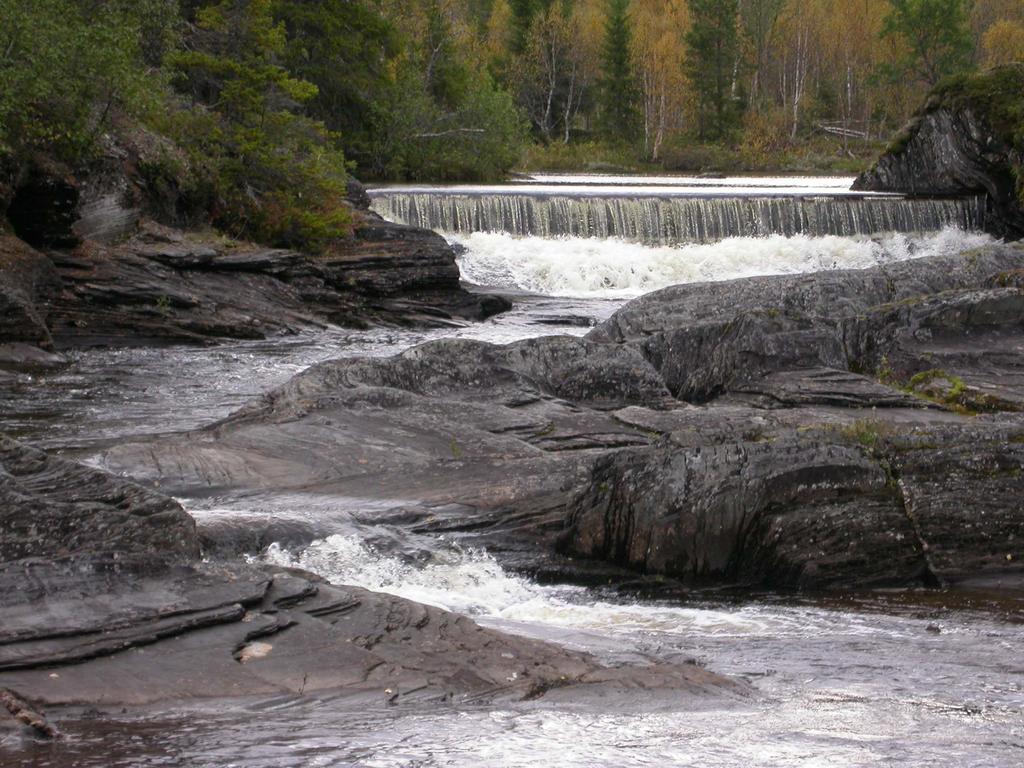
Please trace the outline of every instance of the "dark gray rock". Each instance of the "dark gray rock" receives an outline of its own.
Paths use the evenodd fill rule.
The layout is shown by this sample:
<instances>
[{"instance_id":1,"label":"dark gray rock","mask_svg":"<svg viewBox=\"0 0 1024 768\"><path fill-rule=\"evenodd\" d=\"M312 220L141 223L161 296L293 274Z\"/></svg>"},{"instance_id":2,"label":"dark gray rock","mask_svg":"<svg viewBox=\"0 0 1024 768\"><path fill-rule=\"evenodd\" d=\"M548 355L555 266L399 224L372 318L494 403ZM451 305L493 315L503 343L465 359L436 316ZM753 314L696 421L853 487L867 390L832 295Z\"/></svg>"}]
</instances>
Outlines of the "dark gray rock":
<instances>
[{"instance_id":1,"label":"dark gray rock","mask_svg":"<svg viewBox=\"0 0 1024 768\"><path fill-rule=\"evenodd\" d=\"M1019 126L1019 112L1024 85L1024 65L1017 63L946 83L933 92L924 106L872 168L858 178L853 189L903 193L919 196L959 196L983 193L987 195L986 229L998 237L1017 239L1024 237L1024 190L1019 179L1024 163L1020 145L1013 135Z\"/></svg>"},{"instance_id":2,"label":"dark gray rock","mask_svg":"<svg viewBox=\"0 0 1024 768\"><path fill-rule=\"evenodd\" d=\"M310 574L206 565L178 569L158 579L138 579L129 567L103 577L101 590L93 590L93 573L85 569L79 584L60 578L60 564L13 566L0 572L0 585L28 588L43 618L12 608L15 622L22 631L13 636L6 629L0 649L0 688L10 688L44 706L88 703L106 707L234 696L270 696L332 691L379 705L415 702L454 703L534 699L553 689L578 689L577 699L595 694L593 684L600 681L603 689L632 688L666 691L677 697L699 694L742 695L746 688L693 665L660 665L655 676L648 669L603 667L586 654L480 627L468 618L399 598L350 587L328 585ZM69 617L70 627L55 623Z\"/></svg>"},{"instance_id":3,"label":"dark gray rock","mask_svg":"<svg viewBox=\"0 0 1024 768\"><path fill-rule=\"evenodd\" d=\"M568 528L559 545L567 554L605 559L648 573L666 574L693 585L727 584L793 588L953 585L970 575L1017 588L1024 584L1020 535L1024 514L1020 500L1024 469L1024 419L968 424L933 424L923 421L897 429L883 421L866 420L843 427L797 431L778 427L708 440L676 433L653 447L610 454L596 463L590 482L572 502Z\"/></svg>"},{"instance_id":4,"label":"dark gray rock","mask_svg":"<svg viewBox=\"0 0 1024 768\"><path fill-rule=\"evenodd\" d=\"M101 344L133 344L160 341L207 342L222 338L259 338L333 324L353 326L382 325L444 325L485 318L510 306L500 297L472 294L461 288L454 256L444 240L433 233L383 223L372 214L365 213L366 226L358 229L352 240L319 257L237 243L146 224L134 237L115 247L87 241L70 250L52 251L48 255L64 288L51 299L49 324L58 345L66 347Z\"/></svg>"},{"instance_id":5,"label":"dark gray rock","mask_svg":"<svg viewBox=\"0 0 1024 768\"><path fill-rule=\"evenodd\" d=\"M586 654L484 628L467 618L396 597L328 583L311 574L288 569L199 561L195 524L176 502L123 480L0 438L0 689L43 706L75 704L118 706L236 696L271 696L328 690L381 705L418 701L451 703L535 699L551 690L578 687L580 697L604 695L613 690L658 690L673 698L696 694L743 695L746 687L692 665L660 665L653 671L629 666L609 668Z\"/></svg>"},{"instance_id":6,"label":"dark gray rock","mask_svg":"<svg viewBox=\"0 0 1024 768\"><path fill-rule=\"evenodd\" d=\"M59 280L52 263L44 256L13 236L0 234L0 342L18 342L50 349L53 344L47 322L46 303L58 289Z\"/></svg>"},{"instance_id":7,"label":"dark gray rock","mask_svg":"<svg viewBox=\"0 0 1024 768\"><path fill-rule=\"evenodd\" d=\"M25 558L60 557L98 552L146 554L159 559L189 559L198 555L199 550L194 521L176 502L132 483L85 466L43 453L0 436L0 562Z\"/></svg>"},{"instance_id":8,"label":"dark gray rock","mask_svg":"<svg viewBox=\"0 0 1024 768\"><path fill-rule=\"evenodd\" d=\"M539 573L622 580L622 568L673 576L693 585L736 584L821 588L900 584L960 583L1004 558L993 578L1013 581L1019 559L1008 530L1020 523L1018 453L1007 429L1019 422L975 419L974 412L1016 413L1024 399L1024 294L1003 277L1024 267L1024 248L994 246L955 257L938 257L871 269L671 288L634 301L585 338L547 337L502 347L459 339L430 343L389 359L346 359L319 364L218 424L189 434L110 448L100 457L105 466L185 496L240 492L305 495L337 523L388 521L420 534L444 534L486 546L515 567ZM911 518L910 483L930 487L937 529L953 541L956 494L991 498L975 538L967 538L949 567L928 560L925 537ZM1000 486L962 463L974 452L1004 470ZM878 448L889 433L933 435L908 449ZM961 462L930 474L927 450L942 449ZM557 541L565 554L609 563L609 569L569 562L552 554ZM219 520L210 540L231 552L229 523ZM940 374L923 368L947 363L959 373Z\"/></svg>"},{"instance_id":9,"label":"dark gray rock","mask_svg":"<svg viewBox=\"0 0 1024 768\"><path fill-rule=\"evenodd\" d=\"M661 374L673 395L688 402L706 402L728 391L741 391L769 374L782 371L824 368L870 372L902 366L907 379L919 372L920 361L910 362L916 348L932 344L940 337L977 335L984 331L1013 334L1020 330L1024 298L1018 288L990 288L999 277L1019 268L1024 259L1024 249L1019 246L994 246L970 254L922 259L863 270L847 270L795 276L767 277L708 284L675 286L637 299L589 334L591 341L624 343L639 348Z\"/></svg>"}]
</instances>

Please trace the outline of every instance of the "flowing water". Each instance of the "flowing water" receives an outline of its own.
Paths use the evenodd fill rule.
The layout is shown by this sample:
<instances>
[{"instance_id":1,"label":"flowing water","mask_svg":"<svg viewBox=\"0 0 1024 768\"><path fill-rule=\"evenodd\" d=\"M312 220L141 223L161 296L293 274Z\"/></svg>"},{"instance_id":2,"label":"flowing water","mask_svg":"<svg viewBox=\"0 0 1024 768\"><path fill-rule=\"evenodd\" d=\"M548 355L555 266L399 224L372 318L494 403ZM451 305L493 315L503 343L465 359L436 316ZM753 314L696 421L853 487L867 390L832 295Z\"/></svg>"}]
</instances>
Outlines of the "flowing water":
<instances>
[{"instance_id":1,"label":"flowing water","mask_svg":"<svg viewBox=\"0 0 1024 768\"><path fill-rule=\"evenodd\" d=\"M541 759L563 766L1024 766L1024 632L1019 601L899 591L813 601L759 594L743 600L635 601L583 587L538 584L506 570L487 553L372 524L372 515L331 514L347 500L319 499L315 506L285 496L260 499L183 500L202 524L247 516L318 517L336 527L314 542L276 544L248 555L252 559L305 567L338 583L357 584L465 613L488 626L560 643L612 661L691 660L753 683L752 697L590 701L579 705L536 702L510 707L358 708L332 696L287 697L271 701L219 702L100 718L69 712L60 723L70 739L52 746L15 741L0 745L2 766L534 766ZM432 331L331 331L269 341L229 343L210 348L109 349L76 352L67 368L49 375L0 378L0 428L37 444L78 456L127 436L180 431L212 421L319 360L343 356L386 355L430 339L453 335L502 342L550 333L582 334L631 297L672 283L864 266L974 247L989 241L985 235L950 227L924 232L876 231L850 238L837 233L726 237L713 243L647 245L615 239L517 237L514 232L451 232L465 280L506 289L517 299L514 311L482 324ZM660 180L655 183L681 193L830 194L839 206L846 180ZM548 178L542 184L569 198L602 189L637 196L636 178Z\"/></svg>"},{"instance_id":2,"label":"flowing water","mask_svg":"<svg viewBox=\"0 0 1024 768\"><path fill-rule=\"evenodd\" d=\"M515 185L447 188L413 187L384 189L372 193L375 210L387 218L426 228L458 233L501 232L522 236L555 237L621 238L650 245L715 242L730 237L763 237L772 235L853 236L889 232L929 232L952 226L975 230L984 224L984 199L906 199L899 196L850 192L848 179L822 181L767 179L756 182L740 179L702 180L661 178L641 184L627 177L607 177L599 183L578 184L570 177L546 177Z\"/></svg>"}]
</instances>

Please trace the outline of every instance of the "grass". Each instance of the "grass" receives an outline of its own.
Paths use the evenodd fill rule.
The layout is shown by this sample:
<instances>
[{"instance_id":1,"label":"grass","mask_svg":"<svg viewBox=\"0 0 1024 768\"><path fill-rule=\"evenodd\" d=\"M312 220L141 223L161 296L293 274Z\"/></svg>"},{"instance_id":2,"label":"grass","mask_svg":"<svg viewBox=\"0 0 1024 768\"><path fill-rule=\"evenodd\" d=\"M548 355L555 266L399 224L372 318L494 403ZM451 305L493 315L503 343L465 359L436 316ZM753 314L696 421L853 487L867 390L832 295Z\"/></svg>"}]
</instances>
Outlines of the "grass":
<instances>
[{"instance_id":1,"label":"grass","mask_svg":"<svg viewBox=\"0 0 1024 768\"><path fill-rule=\"evenodd\" d=\"M839 428L839 433L844 437L857 443L872 452L878 448L884 437L892 431L892 426L876 420L860 419Z\"/></svg>"},{"instance_id":2,"label":"grass","mask_svg":"<svg viewBox=\"0 0 1024 768\"><path fill-rule=\"evenodd\" d=\"M523 173L540 172L611 172L656 173L663 170L660 165L642 160L636 148L626 145L590 140L565 143L558 141L547 144L536 143L529 146L516 170Z\"/></svg>"},{"instance_id":3,"label":"grass","mask_svg":"<svg viewBox=\"0 0 1024 768\"><path fill-rule=\"evenodd\" d=\"M794 145L776 151L758 152L742 143L737 147L699 143L686 136L671 137L662 149L660 160L652 161L644 157L642 146L593 140L578 140L565 144L559 141L548 144L532 144L526 150L516 170L522 173L551 172L623 172L639 174L674 173L740 173L823 174L855 175L868 168L885 146L884 142L866 141L853 141L845 152L840 141L823 135L815 135L798 140Z\"/></svg>"}]
</instances>

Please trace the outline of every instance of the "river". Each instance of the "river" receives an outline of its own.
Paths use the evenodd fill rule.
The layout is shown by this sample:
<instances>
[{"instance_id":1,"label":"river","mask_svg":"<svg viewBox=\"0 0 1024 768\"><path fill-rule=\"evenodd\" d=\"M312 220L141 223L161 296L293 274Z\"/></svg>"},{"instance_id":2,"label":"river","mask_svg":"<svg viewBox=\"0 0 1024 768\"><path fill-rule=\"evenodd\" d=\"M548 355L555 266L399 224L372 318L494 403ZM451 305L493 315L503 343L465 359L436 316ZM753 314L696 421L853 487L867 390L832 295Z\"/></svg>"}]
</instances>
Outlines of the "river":
<instances>
[{"instance_id":1,"label":"river","mask_svg":"<svg viewBox=\"0 0 1024 768\"><path fill-rule=\"evenodd\" d=\"M897 591L823 598L753 594L742 599L701 595L685 601L634 600L579 586L539 584L505 569L490 554L443 540L410 540L404 532L367 524L345 517L315 542L278 542L246 553L249 558L304 567L338 583L355 584L466 613L482 624L589 651L608 661L693 661L752 683L751 696L592 701L585 704L533 702L512 707L353 708L330 695L200 703L100 717L75 710L58 718L69 739L53 746L20 742L0 745L0 765L26 766L534 766L541 760L560 766L1012 766L1024 764L1024 622L1019 603L994 596ZM182 431L211 422L318 361L337 357L389 355L427 340L456 335L501 343L551 333L583 334L630 298L675 283L856 267L972 248L989 239L943 218L937 230L897 232L800 231L716 239L679 237L628 200L732 200L733 210L755 210L768 195L837 209L836 222L860 220L840 215L848 189L850 179L663 179L547 177L505 188L386 190L376 192L375 206L394 215L398 198L447 197L478 201L513 198L577 200L562 216L576 216L592 199L615 200L635 238L556 236L491 223L450 227L465 281L512 293L516 309L482 324L427 331L339 329L259 342L233 342L207 348L102 349L73 352L70 366L51 374L0 379L0 428L26 441L85 459L99 447L132 436ZM233 517L317 515L317 509L297 509L295 498L270 496L258 501L228 497L181 500L203 526ZM901 206L907 201L877 199L877 205Z\"/></svg>"}]
</instances>

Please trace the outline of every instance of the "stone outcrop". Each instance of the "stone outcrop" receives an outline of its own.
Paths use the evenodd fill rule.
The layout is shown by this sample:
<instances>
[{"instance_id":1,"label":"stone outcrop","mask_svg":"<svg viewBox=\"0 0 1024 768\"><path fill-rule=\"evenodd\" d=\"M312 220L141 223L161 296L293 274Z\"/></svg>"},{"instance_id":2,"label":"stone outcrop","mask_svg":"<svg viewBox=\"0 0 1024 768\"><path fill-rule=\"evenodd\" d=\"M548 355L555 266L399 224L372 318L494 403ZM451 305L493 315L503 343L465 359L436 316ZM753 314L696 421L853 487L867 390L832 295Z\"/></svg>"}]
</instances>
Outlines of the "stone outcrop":
<instances>
[{"instance_id":1,"label":"stone outcrop","mask_svg":"<svg viewBox=\"0 0 1024 768\"><path fill-rule=\"evenodd\" d=\"M135 485L118 480L106 474L19 444L0 435L0 561L85 555L96 552L127 553L164 559L181 560L197 557L199 553L194 521L172 500Z\"/></svg>"},{"instance_id":2,"label":"stone outcrop","mask_svg":"<svg viewBox=\"0 0 1024 768\"><path fill-rule=\"evenodd\" d=\"M127 242L109 247L89 240L72 249L48 253L60 279L61 290L49 303L50 326L57 346L146 343L158 340L200 342L226 338L259 338L332 324L363 327L376 324L433 325L484 318L509 306L502 298L467 293L460 287L458 269L448 243L433 233L388 224L367 213L365 224L349 242L323 257L238 243L147 224Z\"/></svg>"},{"instance_id":3,"label":"stone outcrop","mask_svg":"<svg viewBox=\"0 0 1024 768\"><path fill-rule=\"evenodd\" d=\"M1010 64L984 73L952 80L935 89L923 107L872 168L859 177L853 188L868 191L896 192L917 196L959 196L983 193L987 195L986 229L998 237L1015 240L1024 237L1024 147L1019 136L1020 110L1024 100L1024 64Z\"/></svg>"},{"instance_id":4,"label":"stone outcrop","mask_svg":"<svg viewBox=\"0 0 1024 768\"><path fill-rule=\"evenodd\" d=\"M716 438L674 433L653 447L616 453L598 460L590 483L572 503L568 530L563 534L562 549L569 554L606 559L643 572L671 575L690 585L736 584L775 588L867 587L918 584L930 586L981 585L1024 586L1018 542L1024 510L1017 499L1024 481L1024 419L983 418L972 424L940 424L921 419L896 428L875 416L857 423L834 427L771 425L756 432L721 434Z\"/></svg>"},{"instance_id":5,"label":"stone outcrop","mask_svg":"<svg viewBox=\"0 0 1024 768\"><path fill-rule=\"evenodd\" d=\"M193 521L174 500L110 475L0 438L0 675L0 691L13 691L11 701L30 701L35 707L86 703L106 707L231 696L271 696L329 690L379 706L419 701L456 703L541 698L547 691L576 689L581 697L622 689L659 690L670 696L707 693L741 695L746 688L691 664L608 667L587 654L485 628L467 618L395 597L346 586L333 586L314 575L297 570L199 560L199 539Z\"/></svg>"},{"instance_id":6,"label":"stone outcrop","mask_svg":"<svg viewBox=\"0 0 1024 768\"><path fill-rule=\"evenodd\" d=\"M60 285L56 270L50 261L15 237L0 235L0 343L23 343L51 349L54 344L47 323L46 302Z\"/></svg>"},{"instance_id":7,"label":"stone outcrop","mask_svg":"<svg viewBox=\"0 0 1024 768\"><path fill-rule=\"evenodd\" d=\"M223 338L260 338L333 324L361 327L373 325L441 325L482 319L509 308L506 299L462 290L455 258L448 244L435 233L390 224L367 212L352 239L321 257L228 241L217 236L182 232L145 221L130 239L114 246L86 240L70 248L38 252L13 236L0 240L0 269L5 279L0 289L0 302L6 310L0 325L0 341L63 347L103 344L131 344L170 341L201 343Z\"/></svg>"},{"instance_id":8,"label":"stone outcrop","mask_svg":"<svg viewBox=\"0 0 1024 768\"><path fill-rule=\"evenodd\" d=\"M110 447L95 459L114 475L5 441L0 446L0 687L33 704L91 703L118 706L230 693L261 696L329 689L365 702L519 700L552 695L574 699L626 688L678 697L679 691L739 692L730 682L691 665L606 668L586 654L496 632L444 611L320 580L309 573L240 563L236 556L261 538L255 515L223 515L198 528L167 494L273 499L274 523L295 545L354 524L387 528L399 549L443 535L463 544L486 546L506 564L541 576L665 593L703 587L850 589L901 586L999 589L1010 601L1024 589L1024 365L1024 294L1019 285L1024 247L992 246L970 253L861 270L667 289L630 304L585 338L547 337L501 346L460 339L429 343L391 358L335 360L317 365L214 426ZM170 251L153 258L213 263L232 254Z\"/></svg>"},{"instance_id":9,"label":"stone outcrop","mask_svg":"<svg viewBox=\"0 0 1024 768\"><path fill-rule=\"evenodd\" d=\"M215 233L161 226L147 215L187 227L194 220L171 192L159 196L139 168L144 162L144 150L116 146L86 175L37 164L9 191L6 212L12 233L0 238L0 343L28 343L44 348L171 341L196 343L225 338L259 338L332 324L354 327L377 325L442 325L482 319L510 308L505 298L468 292L462 286L453 249L434 232L388 223L368 210L369 198L357 181L350 185L353 225L352 235L318 256L236 242Z\"/></svg>"},{"instance_id":10,"label":"stone outcrop","mask_svg":"<svg viewBox=\"0 0 1024 768\"><path fill-rule=\"evenodd\" d=\"M875 268L669 288L632 302L584 338L548 337L502 346L459 340L436 341L389 359L340 360L319 364L220 423L192 433L111 448L100 459L107 467L185 496L245 492L297 494L332 499L322 514L336 525L352 518L398 522L419 534L442 533L487 546L517 568L585 580L624 579L622 568L677 577L687 584L828 588L918 584L963 584L977 578L1006 587L1021 583L1022 408L1024 401L1024 295L1013 279L1024 264L1024 247L993 246L959 256L937 257ZM554 547L606 567L554 557ZM214 534L219 546L230 546L223 524ZM912 442L889 440L890 433L916 436ZM969 524L972 535L954 534Z\"/></svg>"}]
</instances>

